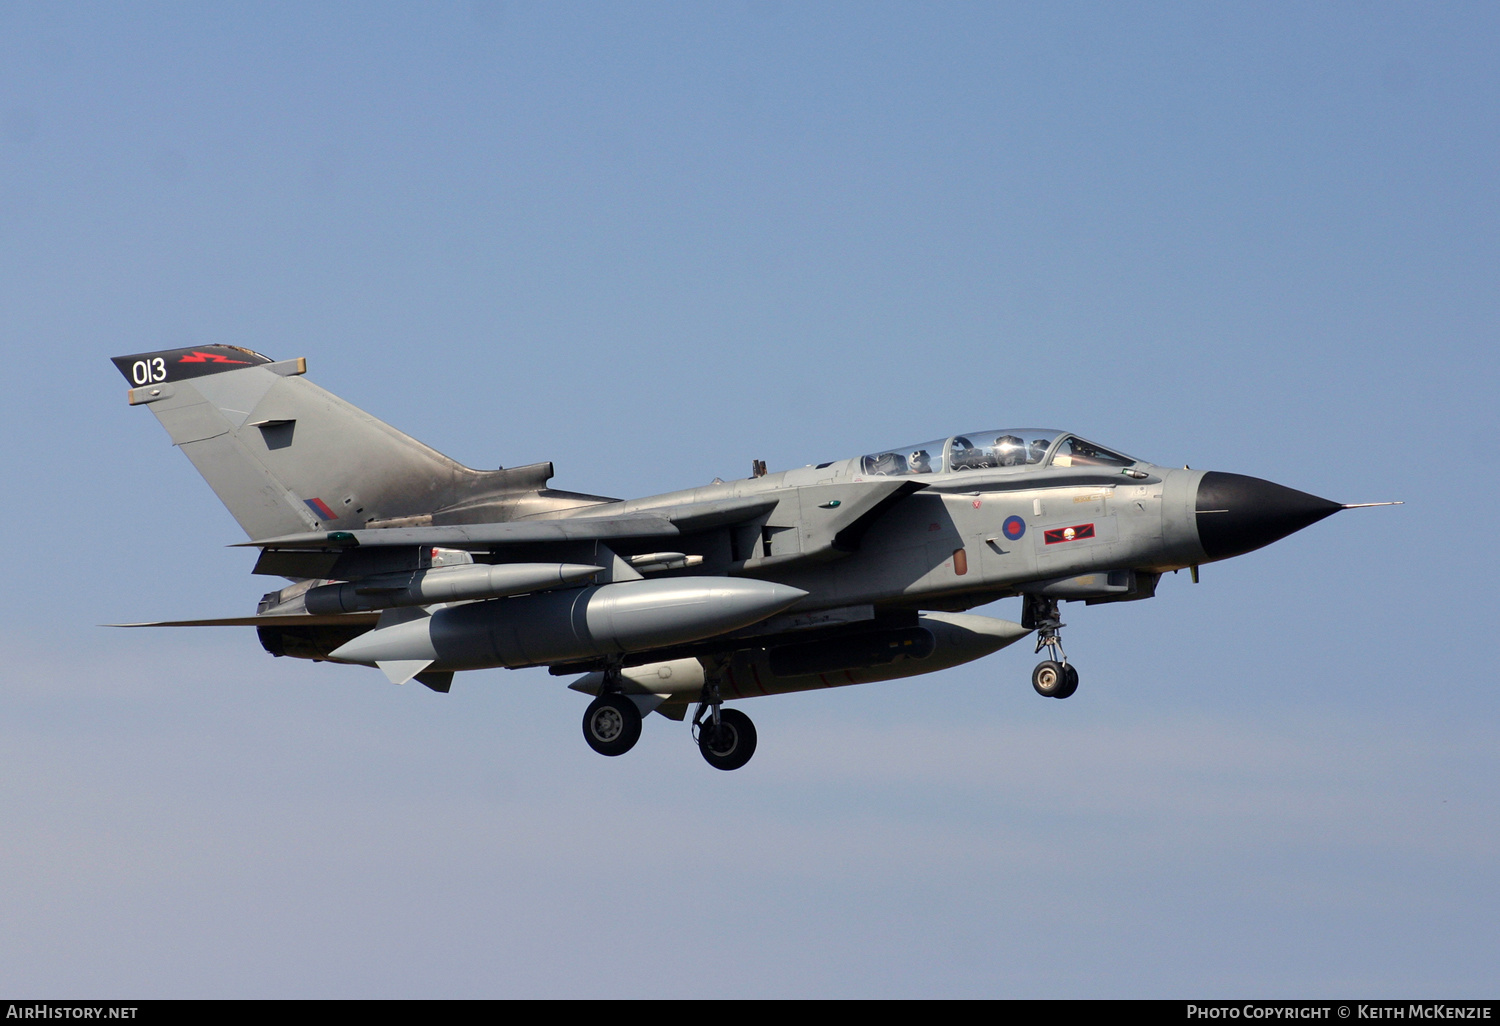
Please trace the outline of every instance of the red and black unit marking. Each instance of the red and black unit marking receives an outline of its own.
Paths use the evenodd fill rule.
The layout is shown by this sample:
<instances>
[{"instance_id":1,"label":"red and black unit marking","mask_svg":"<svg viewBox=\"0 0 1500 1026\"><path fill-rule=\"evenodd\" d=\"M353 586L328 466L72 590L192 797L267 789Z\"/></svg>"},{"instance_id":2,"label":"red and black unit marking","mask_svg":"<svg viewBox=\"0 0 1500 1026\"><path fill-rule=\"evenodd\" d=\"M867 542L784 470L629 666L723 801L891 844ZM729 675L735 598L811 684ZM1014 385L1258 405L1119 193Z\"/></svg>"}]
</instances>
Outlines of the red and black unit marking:
<instances>
[{"instance_id":1,"label":"red and black unit marking","mask_svg":"<svg viewBox=\"0 0 1500 1026\"><path fill-rule=\"evenodd\" d=\"M1095 538L1095 525L1090 523L1061 528L1051 529L1044 532L1044 542L1048 545Z\"/></svg>"},{"instance_id":2,"label":"red and black unit marking","mask_svg":"<svg viewBox=\"0 0 1500 1026\"><path fill-rule=\"evenodd\" d=\"M131 355L112 358L112 362L133 387L137 387L198 377L273 362L268 357L240 347L224 345L209 345L198 347Z\"/></svg>"}]
</instances>

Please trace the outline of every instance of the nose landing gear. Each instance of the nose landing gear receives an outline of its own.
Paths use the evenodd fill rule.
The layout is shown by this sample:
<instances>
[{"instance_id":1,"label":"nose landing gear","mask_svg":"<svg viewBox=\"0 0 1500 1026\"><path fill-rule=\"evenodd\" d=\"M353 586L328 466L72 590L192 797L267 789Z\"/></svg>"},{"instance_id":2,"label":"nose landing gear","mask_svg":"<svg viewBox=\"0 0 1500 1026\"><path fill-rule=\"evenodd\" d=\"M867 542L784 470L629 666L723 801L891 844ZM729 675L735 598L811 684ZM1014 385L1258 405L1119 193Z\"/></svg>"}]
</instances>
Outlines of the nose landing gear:
<instances>
[{"instance_id":1,"label":"nose landing gear","mask_svg":"<svg viewBox=\"0 0 1500 1026\"><path fill-rule=\"evenodd\" d=\"M1037 693L1043 696L1062 699L1071 696L1077 689L1079 677L1078 672L1074 666L1053 660L1047 660L1038 664L1034 669L1032 676L1032 684Z\"/></svg>"},{"instance_id":2,"label":"nose landing gear","mask_svg":"<svg viewBox=\"0 0 1500 1026\"><path fill-rule=\"evenodd\" d=\"M1026 596L1022 621L1023 626L1037 630L1036 653L1048 648L1049 657L1034 668L1032 676L1032 686L1036 692L1044 697L1064 699L1075 693L1079 682L1078 670L1068 662L1060 640L1059 631L1063 626L1057 600L1040 596Z\"/></svg>"}]
</instances>

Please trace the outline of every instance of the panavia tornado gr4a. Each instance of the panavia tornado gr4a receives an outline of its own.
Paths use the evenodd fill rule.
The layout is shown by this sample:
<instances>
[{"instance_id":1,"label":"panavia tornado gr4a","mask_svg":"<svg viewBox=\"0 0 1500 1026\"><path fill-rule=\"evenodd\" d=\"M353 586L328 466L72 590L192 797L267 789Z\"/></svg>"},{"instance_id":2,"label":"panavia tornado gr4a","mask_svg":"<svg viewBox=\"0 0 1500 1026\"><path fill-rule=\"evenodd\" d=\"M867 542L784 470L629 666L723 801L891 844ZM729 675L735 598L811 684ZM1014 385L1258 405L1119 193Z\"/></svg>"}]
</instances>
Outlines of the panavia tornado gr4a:
<instances>
[{"instance_id":1,"label":"panavia tornado gr4a","mask_svg":"<svg viewBox=\"0 0 1500 1026\"><path fill-rule=\"evenodd\" d=\"M1350 507L1253 477L1156 466L1058 429L1021 428L975 431L771 474L758 460L750 477L630 501L551 489L551 462L485 472L464 467L307 381L305 360L276 361L245 349L218 345L118 357L131 404L148 406L261 551L253 572L294 582L263 597L256 615L158 625L252 625L271 654L378 667L393 684L413 680L446 693L458 671L545 666L593 698L583 717L584 739L601 755L620 756L635 745L647 712L690 722L707 762L726 771L746 764L757 745L752 721L725 701L913 676L967 663L1034 634L1041 654L1031 684L1045 698L1068 698L1080 681L1061 644L1060 601L1103 603L1150 598L1164 573L1246 553ZM1020 623L962 612L1006 596L1021 598Z\"/></svg>"}]
</instances>

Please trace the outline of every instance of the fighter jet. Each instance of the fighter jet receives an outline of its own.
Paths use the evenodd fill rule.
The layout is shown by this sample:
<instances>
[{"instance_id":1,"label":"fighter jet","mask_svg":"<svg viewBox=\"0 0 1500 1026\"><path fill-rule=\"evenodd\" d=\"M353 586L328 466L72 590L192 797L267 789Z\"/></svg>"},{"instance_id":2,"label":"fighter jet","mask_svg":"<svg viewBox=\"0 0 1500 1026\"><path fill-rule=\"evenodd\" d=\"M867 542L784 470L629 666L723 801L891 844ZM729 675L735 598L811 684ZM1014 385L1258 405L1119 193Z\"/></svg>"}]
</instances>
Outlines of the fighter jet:
<instances>
[{"instance_id":1,"label":"fighter jet","mask_svg":"<svg viewBox=\"0 0 1500 1026\"><path fill-rule=\"evenodd\" d=\"M377 667L395 685L413 680L447 693L457 671L545 666L592 699L583 716L584 739L600 755L621 756L637 743L647 713L686 720L705 761L723 771L745 766L757 746L752 720L726 701L915 676L961 665L1035 634L1034 691L1054 700L1074 695L1081 678L1062 646L1060 602L1109 603L1151 598L1163 574L1250 552L1356 504L1338 503L1250 476L1159 466L1055 428L1007 428L973 431L778 472L755 460L751 477L630 500L553 489L551 462L483 472L463 466L306 380L306 359L280 361L234 346L208 346L115 357L132 405L147 406L234 516L259 554L252 572L293 582L262 597L256 615L119 626L253 625L265 650L276 655ZM1020 623L963 612L1009 596L1021 599Z\"/></svg>"}]
</instances>

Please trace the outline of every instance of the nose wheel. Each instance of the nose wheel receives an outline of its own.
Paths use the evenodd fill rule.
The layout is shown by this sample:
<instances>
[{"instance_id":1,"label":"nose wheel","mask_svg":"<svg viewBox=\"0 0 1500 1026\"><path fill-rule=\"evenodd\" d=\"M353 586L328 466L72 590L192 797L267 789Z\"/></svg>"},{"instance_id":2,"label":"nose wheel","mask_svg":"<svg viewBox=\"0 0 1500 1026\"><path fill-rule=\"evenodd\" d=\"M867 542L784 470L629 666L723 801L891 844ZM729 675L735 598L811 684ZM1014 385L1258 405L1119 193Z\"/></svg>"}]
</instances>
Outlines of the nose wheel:
<instances>
[{"instance_id":1,"label":"nose wheel","mask_svg":"<svg viewBox=\"0 0 1500 1026\"><path fill-rule=\"evenodd\" d=\"M1051 660L1047 660L1040 663L1033 669L1032 684L1035 691L1044 697L1063 699L1071 696L1077 689L1079 678L1078 671L1073 665Z\"/></svg>"},{"instance_id":2,"label":"nose wheel","mask_svg":"<svg viewBox=\"0 0 1500 1026\"><path fill-rule=\"evenodd\" d=\"M1066 625L1061 622L1057 600L1038 596L1026 596L1022 619L1023 626L1037 630L1036 653L1047 648L1049 657L1033 668L1032 685L1036 692L1044 697L1064 699L1075 693L1079 682L1079 675L1076 667L1069 663L1062 647L1059 632Z\"/></svg>"}]
</instances>

